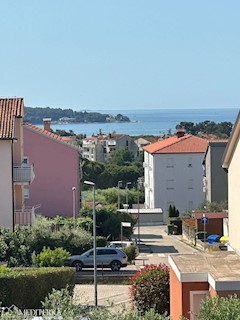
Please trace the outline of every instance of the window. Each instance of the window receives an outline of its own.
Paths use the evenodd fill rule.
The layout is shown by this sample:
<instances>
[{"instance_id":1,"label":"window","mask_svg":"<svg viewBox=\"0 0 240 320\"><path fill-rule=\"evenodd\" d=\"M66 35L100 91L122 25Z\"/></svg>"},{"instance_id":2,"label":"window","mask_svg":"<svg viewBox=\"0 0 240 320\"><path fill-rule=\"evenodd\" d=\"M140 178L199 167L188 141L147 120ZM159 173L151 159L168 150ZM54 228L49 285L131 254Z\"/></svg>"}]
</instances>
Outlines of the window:
<instances>
[{"instance_id":1,"label":"window","mask_svg":"<svg viewBox=\"0 0 240 320\"><path fill-rule=\"evenodd\" d=\"M28 188L24 188L23 191L24 199L29 199L29 189Z\"/></svg>"},{"instance_id":2,"label":"window","mask_svg":"<svg viewBox=\"0 0 240 320\"><path fill-rule=\"evenodd\" d=\"M167 163L166 167L169 168L173 168L174 166L174 159L172 158L167 158Z\"/></svg>"},{"instance_id":3,"label":"window","mask_svg":"<svg viewBox=\"0 0 240 320\"><path fill-rule=\"evenodd\" d=\"M117 254L116 250L112 249L99 249L101 250L97 250L97 255L113 255Z\"/></svg>"},{"instance_id":4,"label":"window","mask_svg":"<svg viewBox=\"0 0 240 320\"><path fill-rule=\"evenodd\" d=\"M188 189L193 189L193 179L189 179L188 182Z\"/></svg>"},{"instance_id":5,"label":"window","mask_svg":"<svg viewBox=\"0 0 240 320\"><path fill-rule=\"evenodd\" d=\"M192 157L189 157L188 160L188 167L192 167Z\"/></svg>"},{"instance_id":6,"label":"window","mask_svg":"<svg viewBox=\"0 0 240 320\"><path fill-rule=\"evenodd\" d=\"M173 190L174 188L174 180L167 180L166 183L166 189L169 190Z\"/></svg>"},{"instance_id":7,"label":"window","mask_svg":"<svg viewBox=\"0 0 240 320\"><path fill-rule=\"evenodd\" d=\"M24 156L22 163L26 165L30 164L29 163L29 158L26 156Z\"/></svg>"},{"instance_id":8,"label":"window","mask_svg":"<svg viewBox=\"0 0 240 320\"><path fill-rule=\"evenodd\" d=\"M188 209L191 210L193 209L193 201L189 201L188 204Z\"/></svg>"}]
</instances>

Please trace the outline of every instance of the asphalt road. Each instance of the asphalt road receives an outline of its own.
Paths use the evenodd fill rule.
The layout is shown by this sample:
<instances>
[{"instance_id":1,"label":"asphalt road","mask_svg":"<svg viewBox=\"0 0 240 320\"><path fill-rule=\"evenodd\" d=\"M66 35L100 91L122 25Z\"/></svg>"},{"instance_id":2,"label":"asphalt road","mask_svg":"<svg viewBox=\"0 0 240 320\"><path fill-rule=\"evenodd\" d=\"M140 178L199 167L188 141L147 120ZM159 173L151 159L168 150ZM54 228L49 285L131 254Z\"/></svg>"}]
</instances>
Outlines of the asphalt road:
<instances>
[{"instance_id":1,"label":"asphalt road","mask_svg":"<svg viewBox=\"0 0 240 320\"><path fill-rule=\"evenodd\" d=\"M194 249L182 241L182 235L168 235L166 231L167 231L167 225L162 226L144 226L140 227L140 237L141 241L140 250L140 254L136 260L136 265L151 264L155 264L164 263L168 265L168 255L176 253L191 253L196 249ZM137 236L137 227L135 233Z\"/></svg>"},{"instance_id":2,"label":"asphalt road","mask_svg":"<svg viewBox=\"0 0 240 320\"><path fill-rule=\"evenodd\" d=\"M173 235L167 235L166 230L167 226L140 226L140 236L141 242L139 255L135 261L135 265L131 265L122 269L118 272L114 272L114 275L128 274L132 274L147 264L155 264L164 263L168 265L168 255L174 253L192 253L194 249L181 241L181 236ZM130 306L129 286L125 285L102 285L100 284L97 286L98 290L98 301L99 305L108 305L113 302L117 306L121 305ZM75 300L79 303L93 305L94 303L94 289L93 285L85 285L79 284L75 286ZM98 276L112 274L112 272L107 269L101 270L98 270ZM85 270L86 274L93 273L93 270ZM134 234L137 234L137 227ZM84 275L83 272L79 277Z\"/></svg>"}]
</instances>

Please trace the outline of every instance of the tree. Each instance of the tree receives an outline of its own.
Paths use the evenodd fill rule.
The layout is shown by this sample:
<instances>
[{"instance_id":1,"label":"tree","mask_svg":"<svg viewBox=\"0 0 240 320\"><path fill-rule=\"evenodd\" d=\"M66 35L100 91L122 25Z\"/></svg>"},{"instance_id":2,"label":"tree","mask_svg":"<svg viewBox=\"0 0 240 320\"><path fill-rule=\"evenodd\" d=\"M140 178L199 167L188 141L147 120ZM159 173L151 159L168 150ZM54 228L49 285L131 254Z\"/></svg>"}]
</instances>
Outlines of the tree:
<instances>
[{"instance_id":1,"label":"tree","mask_svg":"<svg viewBox=\"0 0 240 320\"><path fill-rule=\"evenodd\" d=\"M126 148L114 152L112 156L109 161L109 163L118 165L119 166L126 166L131 165L131 164L134 160L134 156L132 152L127 148Z\"/></svg>"},{"instance_id":2,"label":"tree","mask_svg":"<svg viewBox=\"0 0 240 320\"><path fill-rule=\"evenodd\" d=\"M92 181L96 183L96 187L100 187L99 186L101 180L99 181L98 177L104 172L105 168L104 164L97 162L90 161L86 159L85 158L85 163L83 167L83 181L85 180Z\"/></svg>"},{"instance_id":3,"label":"tree","mask_svg":"<svg viewBox=\"0 0 240 320\"><path fill-rule=\"evenodd\" d=\"M213 202L205 201L199 206L198 210L202 212L221 212L228 209L228 201L226 200L222 200L224 201L217 202Z\"/></svg>"},{"instance_id":4,"label":"tree","mask_svg":"<svg viewBox=\"0 0 240 320\"><path fill-rule=\"evenodd\" d=\"M189 134L195 135L196 133L196 129L193 122L180 122L176 127L176 129L180 128L184 128L186 132L187 133L191 133Z\"/></svg>"},{"instance_id":5,"label":"tree","mask_svg":"<svg viewBox=\"0 0 240 320\"><path fill-rule=\"evenodd\" d=\"M128 228L124 228L123 233L124 237L130 238L133 232L133 228L135 224L135 220L129 213L125 212L116 211L116 209L112 207L104 207L106 208L96 210L96 215L97 229L98 235L100 235L106 237L110 234L112 239L116 239L120 238L121 230L121 222L130 222L132 227Z\"/></svg>"},{"instance_id":6,"label":"tree","mask_svg":"<svg viewBox=\"0 0 240 320\"><path fill-rule=\"evenodd\" d=\"M169 209L169 218L175 217L179 217L179 210L176 209L175 205L171 206L170 204Z\"/></svg>"},{"instance_id":7,"label":"tree","mask_svg":"<svg viewBox=\"0 0 240 320\"><path fill-rule=\"evenodd\" d=\"M226 122L216 123L213 121L205 120L205 121L197 123L189 122L181 122L176 126L176 130L178 128L185 128L186 132L192 134L192 135L196 135L200 133L213 134L217 136L222 138L224 137L226 138L230 136L232 130L233 124L230 122Z\"/></svg>"}]
</instances>

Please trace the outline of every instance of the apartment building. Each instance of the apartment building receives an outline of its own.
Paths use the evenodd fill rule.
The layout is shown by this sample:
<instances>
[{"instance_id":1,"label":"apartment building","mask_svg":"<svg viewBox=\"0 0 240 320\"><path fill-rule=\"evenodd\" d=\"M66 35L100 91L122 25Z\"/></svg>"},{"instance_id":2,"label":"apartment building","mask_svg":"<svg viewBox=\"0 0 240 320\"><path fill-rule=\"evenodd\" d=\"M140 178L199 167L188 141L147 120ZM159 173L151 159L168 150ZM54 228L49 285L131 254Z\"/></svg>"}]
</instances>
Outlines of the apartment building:
<instances>
[{"instance_id":1,"label":"apartment building","mask_svg":"<svg viewBox=\"0 0 240 320\"><path fill-rule=\"evenodd\" d=\"M206 201L211 202L218 202L223 201L228 199L228 189L227 172L223 170L222 165L222 159L225 149L227 145L228 139L221 139L217 140L210 140L205 154L203 163L204 171L203 185L205 193L205 197Z\"/></svg>"},{"instance_id":2,"label":"apartment building","mask_svg":"<svg viewBox=\"0 0 240 320\"><path fill-rule=\"evenodd\" d=\"M36 212L45 216L52 217L57 215L61 216L70 217L74 215L78 215L80 207L80 180L81 176L80 155L80 147L51 132L51 119L47 117L44 121L44 127L43 129L28 123L24 123L24 135L25 153L29 162L34 164L34 168L36 176L35 180L29 187L29 198L25 201L30 206L37 202L39 206Z\"/></svg>"},{"instance_id":3,"label":"apartment building","mask_svg":"<svg viewBox=\"0 0 240 320\"><path fill-rule=\"evenodd\" d=\"M143 148L144 152L145 205L146 208L162 208L165 218L167 214L169 206L174 204L180 213L188 210L192 210L196 208L204 201L205 197L203 190L203 175L202 162L208 145L208 141L204 139L184 133L184 131L179 131L176 135L149 145Z\"/></svg>"},{"instance_id":4,"label":"apartment building","mask_svg":"<svg viewBox=\"0 0 240 320\"><path fill-rule=\"evenodd\" d=\"M1 98L0 101L0 226L7 227L13 230L16 224L24 225L33 224L35 215L34 205L27 207L25 204L26 188L34 181L34 174L33 167L26 159L24 151L23 130L24 102L24 98Z\"/></svg>"},{"instance_id":5,"label":"apartment building","mask_svg":"<svg viewBox=\"0 0 240 320\"><path fill-rule=\"evenodd\" d=\"M134 157L136 157L138 152L138 147L134 141L129 135L112 133L113 134L104 134L100 133L100 134L89 137L83 139L82 150L82 157L87 159L91 161L98 161L103 162L109 160L114 152L127 148L129 150L133 153Z\"/></svg>"}]
</instances>

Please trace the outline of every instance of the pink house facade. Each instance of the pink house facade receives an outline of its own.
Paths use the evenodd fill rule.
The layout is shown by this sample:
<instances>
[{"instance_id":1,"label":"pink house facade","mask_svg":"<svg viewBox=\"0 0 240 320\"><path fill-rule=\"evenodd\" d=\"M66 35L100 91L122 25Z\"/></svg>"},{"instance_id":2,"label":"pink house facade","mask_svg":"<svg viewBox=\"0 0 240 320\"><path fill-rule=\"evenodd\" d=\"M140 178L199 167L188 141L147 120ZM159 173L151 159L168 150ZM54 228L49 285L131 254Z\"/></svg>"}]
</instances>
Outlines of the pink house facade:
<instances>
[{"instance_id":1,"label":"pink house facade","mask_svg":"<svg viewBox=\"0 0 240 320\"><path fill-rule=\"evenodd\" d=\"M44 129L41 129L28 123L24 124L24 144L26 159L29 163L33 163L35 174L35 180L29 187L29 199L26 200L27 205L38 204L38 208L35 212L49 217L60 216L71 217L75 214L79 214L80 204L80 148L64 141L61 137L50 132L50 119L46 119Z\"/></svg>"}]
</instances>

